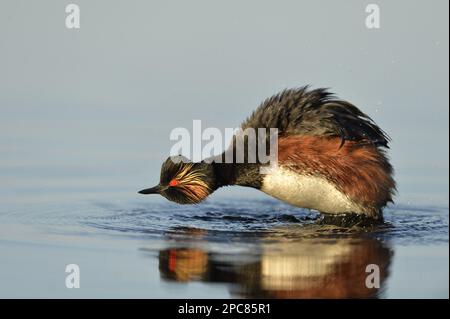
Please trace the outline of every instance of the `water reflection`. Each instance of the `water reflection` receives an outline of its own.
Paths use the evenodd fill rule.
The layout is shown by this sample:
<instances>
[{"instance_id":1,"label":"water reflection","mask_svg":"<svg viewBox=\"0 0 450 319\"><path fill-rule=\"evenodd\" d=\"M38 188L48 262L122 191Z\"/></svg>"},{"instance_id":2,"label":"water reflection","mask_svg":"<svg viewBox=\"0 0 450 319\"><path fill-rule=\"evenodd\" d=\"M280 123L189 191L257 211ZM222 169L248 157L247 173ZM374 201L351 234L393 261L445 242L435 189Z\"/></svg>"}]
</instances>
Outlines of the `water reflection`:
<instances>
[{"instance_id":1,"label":"water reflection","mask_svg":"<svg viewBox=\"0 0 450 319\"><path fill-rule=\"evenodd\" d=\"M375 239L352 236L348 238L305 238L296 241L279 239L259 242L247 253L223 253L215 251L208 251L199 245L181 247L177 245L159 251L159 268L161 276L164 280L180 282L199 281L211 283L230 283L230 293L235 297L258 298L375 298L381 296L384 290L393 253L389 246ZM380 273L380 289L366 287L366 267L369 263L379 265Z\"/></svg>"}]
</instances>

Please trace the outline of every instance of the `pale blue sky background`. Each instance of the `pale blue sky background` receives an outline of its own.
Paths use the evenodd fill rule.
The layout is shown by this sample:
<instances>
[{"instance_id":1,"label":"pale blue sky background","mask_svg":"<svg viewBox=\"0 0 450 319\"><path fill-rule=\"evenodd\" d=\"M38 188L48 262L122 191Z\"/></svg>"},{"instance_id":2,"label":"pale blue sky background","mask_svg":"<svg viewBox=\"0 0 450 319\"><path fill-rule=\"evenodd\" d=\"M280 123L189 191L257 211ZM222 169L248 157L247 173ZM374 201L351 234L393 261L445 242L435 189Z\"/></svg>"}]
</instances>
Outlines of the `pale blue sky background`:
<instances>
[{"instance_id":1,"label":"pale blue sky background","mask_svg":"<svg viewBox=\"0 0 450 319\"><path fill-rule=\"evenodd\" d=\"M52 201L57 197L84 193L87 197L112 196L135 198L137 190L158 180L160 163L168 155L171 145L169 134L173 127L191 127L193 119L202 119L205 126L236 127L263 99L285 88L311 84L315 87L329 87L342 98L350 100L371 116L393 139L390 152L399 185L399 203L448 205L449 129L448 66L448 1L207 1L72 1L81 7L81 30L65 29L65 7L70 1L31 1L3 0L0 5L0 196L2 202L27 200ZM365 6L371 2L379 4L381 9L381 30L368 30L365 26ZM234 194L257 195L253 190L227 189L219 192L218 196Z\"/></svg>"}]
</instances>

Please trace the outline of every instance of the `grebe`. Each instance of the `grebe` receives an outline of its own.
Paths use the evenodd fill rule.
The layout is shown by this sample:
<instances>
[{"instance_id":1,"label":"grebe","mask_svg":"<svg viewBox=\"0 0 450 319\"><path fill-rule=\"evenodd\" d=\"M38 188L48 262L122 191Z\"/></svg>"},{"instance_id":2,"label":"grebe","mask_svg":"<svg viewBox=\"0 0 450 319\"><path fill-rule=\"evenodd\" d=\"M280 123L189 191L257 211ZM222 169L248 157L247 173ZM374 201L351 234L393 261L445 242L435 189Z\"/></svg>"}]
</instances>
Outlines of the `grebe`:
<instances>
[{"instance_id":1,"label":"grebe","mask_svg":"<svg viewBox=\"0 0 450 319\"><path fill-rule=\"evenodd\" d=\"M316 210L323 214L331 214L335 215L351 213L377 220L382 220L382 208L392 201L396 186L393 177L393 169L385 153L390 139L369 117L349 102L338 99L324 88L311 90L306 86L296 89L286 90L264 101L241 126L242 129L278 128L278 167L266 174L260 174L261 163L222 163L202 161L198 163L175 161L170 157L162 164L160 182L157 186L140 191L141 194L160 194L170 200L182 204L194 204L200 202L221 186L236 185L256 188L269 195L295 206ZM229 148L236 147L234 141Z\"/></svg>"}]
</instances>

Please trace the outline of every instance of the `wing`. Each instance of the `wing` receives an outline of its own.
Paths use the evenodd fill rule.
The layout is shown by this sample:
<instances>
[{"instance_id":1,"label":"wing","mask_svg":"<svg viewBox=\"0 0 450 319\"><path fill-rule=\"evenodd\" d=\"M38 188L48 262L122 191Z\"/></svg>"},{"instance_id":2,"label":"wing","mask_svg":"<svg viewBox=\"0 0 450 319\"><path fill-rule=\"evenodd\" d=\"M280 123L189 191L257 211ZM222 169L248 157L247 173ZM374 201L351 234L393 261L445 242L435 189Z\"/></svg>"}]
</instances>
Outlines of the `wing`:
<instances>
[{"instance_id":1,"label":"wing","mask_svg":"<svg viewBox=\"0 0 450 319\"><path fill-rule=\"evenodd\" d=\"M308 86L295 89L286 90L264 101L242 125L242 129L251 128L278 128L279 134L284 136L295 135L308 135L317 136L340 137L343 144L346 140L356 142L374 144L372 145L387 147L390 140L386 133L377 126L372 119L349 102L337 99L333 94L324 89L309 90Z\"/></svg>"}]
</instances>

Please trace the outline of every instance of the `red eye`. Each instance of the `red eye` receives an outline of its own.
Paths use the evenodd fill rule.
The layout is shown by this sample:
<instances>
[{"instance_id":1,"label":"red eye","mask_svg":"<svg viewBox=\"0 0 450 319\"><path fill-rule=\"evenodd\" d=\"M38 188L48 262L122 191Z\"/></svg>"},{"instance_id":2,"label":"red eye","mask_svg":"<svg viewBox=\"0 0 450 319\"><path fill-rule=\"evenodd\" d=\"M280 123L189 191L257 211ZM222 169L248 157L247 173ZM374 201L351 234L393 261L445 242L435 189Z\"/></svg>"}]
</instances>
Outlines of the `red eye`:
<instances>
[{"instance_id":1,"label":"red eye","mask_svg":"<svg viewBox=\"0 0 450 319\"><path fill-rule=\"evenodd\" d=\"M169 183L169 186L176 186L178 183L178 181L174 179L175 180L171 180Z\"/></svg>"}]
</instances>

